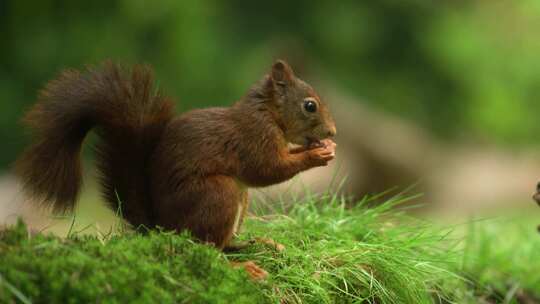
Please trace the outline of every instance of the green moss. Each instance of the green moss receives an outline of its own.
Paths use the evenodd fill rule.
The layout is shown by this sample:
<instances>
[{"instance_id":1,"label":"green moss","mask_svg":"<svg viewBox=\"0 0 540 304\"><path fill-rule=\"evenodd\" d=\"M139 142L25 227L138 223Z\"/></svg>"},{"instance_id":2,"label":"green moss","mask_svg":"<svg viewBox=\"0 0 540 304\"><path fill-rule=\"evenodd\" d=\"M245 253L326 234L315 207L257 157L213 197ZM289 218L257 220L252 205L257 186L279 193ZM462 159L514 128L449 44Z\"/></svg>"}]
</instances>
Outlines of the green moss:
<instances>
[{"instance_id":1,"label":"green moss","mask_svg":"<svg viewBox=\"0 0 540 304\"><path fill-rule=\"evenodd\" d=\"M0 246L0 276L0 302L4 303L20 297L14 290L33 302L42 303L129 303L133 302L152 303L169 303L176 302L199 303L258 303L264 300L256 285L247 279L245 274L229 267L224 256L208 246L194 243L188 236L162 232L152 232L147 235L129 234L112 237L105 242L96 237L87 236L62 239L52 236L37 235L32 237L20 237L26 231L24 226L4 232Z\"/></svg>"}]
</instances>

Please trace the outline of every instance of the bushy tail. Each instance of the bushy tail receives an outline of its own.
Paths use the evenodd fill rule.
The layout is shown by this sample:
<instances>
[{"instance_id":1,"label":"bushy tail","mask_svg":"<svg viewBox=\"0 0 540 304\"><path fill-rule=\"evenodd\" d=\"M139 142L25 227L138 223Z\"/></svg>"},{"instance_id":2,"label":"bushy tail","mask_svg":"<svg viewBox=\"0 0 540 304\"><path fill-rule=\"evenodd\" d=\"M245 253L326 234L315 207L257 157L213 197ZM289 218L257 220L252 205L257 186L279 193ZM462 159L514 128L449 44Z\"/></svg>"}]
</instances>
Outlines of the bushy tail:
<instances>
[{"instance_id":1,"label":"bushy tail","mask_svg":"<svg viewBox=\"0 0 540 304\"><path fill-rule=\"evenodd\" d=\"M127 71L112 63L107 62L98 67L89 67L84 73L74 70L66 70L55 80L51 81L39 95L38 101L22 120L33 132L33 142L23 153L15 164L15 170L22 181L24 191L37 201L53 208L57 212L70 211L75 205L82 182L82 170L80 158L81 147L87 133L95 126L99 139L96 149L97 153L97 163L104 195L113 208L121 208L124 217L134 225L152 225L152 204L150 200L148 165L149 159L164 129L173 116L173 103L153 90L153 73L149 67L138 65Z\"/></svg>"}]
</instances>

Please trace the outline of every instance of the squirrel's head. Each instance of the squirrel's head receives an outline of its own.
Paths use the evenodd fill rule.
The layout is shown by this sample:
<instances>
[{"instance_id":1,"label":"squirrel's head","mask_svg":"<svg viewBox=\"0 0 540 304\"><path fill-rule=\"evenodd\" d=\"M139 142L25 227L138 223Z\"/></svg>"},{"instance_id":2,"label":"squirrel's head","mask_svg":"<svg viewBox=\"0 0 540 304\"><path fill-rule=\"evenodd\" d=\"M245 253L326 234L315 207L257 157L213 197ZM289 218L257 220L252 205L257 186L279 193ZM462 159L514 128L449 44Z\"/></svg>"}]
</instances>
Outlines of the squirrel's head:
<instances>
[{"instance_id":1,"label":"squirrel's head","mask_svg":"<svg viewBox=\"0 0 540 304\"><path fill-rule=\"evenodd\" d=\"M336 126L327 106L324 102L310 85L295 76L291 67L284 60L277 60L273 65L270 72L263 80L263 92L258 91L264 95L265 102L272 104L278 115L279 122L284 132L285 138L288 142L300 145L317 144L320 140L332 137L336 134Z\"/></svg>"}]
</instances>

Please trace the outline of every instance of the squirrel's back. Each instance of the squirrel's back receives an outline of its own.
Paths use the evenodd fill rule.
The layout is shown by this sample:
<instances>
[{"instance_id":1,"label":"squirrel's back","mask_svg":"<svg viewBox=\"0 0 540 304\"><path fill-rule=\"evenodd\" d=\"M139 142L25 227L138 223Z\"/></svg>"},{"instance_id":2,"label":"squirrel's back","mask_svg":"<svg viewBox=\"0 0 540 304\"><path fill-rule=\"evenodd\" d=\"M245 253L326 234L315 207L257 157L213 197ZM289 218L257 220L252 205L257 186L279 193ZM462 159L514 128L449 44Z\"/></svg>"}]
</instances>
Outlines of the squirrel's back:
<instances>
[{"instance_id":1,"label":"squirrel's back","mask_svg":"<svg viewBox=\"0 0 540 304\"><path fill-rule=\"evenodd\" d=\"M103 194L114 210L120 210L124 218L134 225L153 225L152 204L150 200L148 163L153 151L157 145L165 128L173 116L173 103L157 93L153 87L153 73L149 67L137 64L129 72L117 65L107 62L97 67L90 67L84 72L73 70L64 71L57 79L50 82L40 94L37 102L26 115L23 121L33 132L33 141L17 161L15 165L16 172L23 184L24 191L39 202L53 207L55 211L65 211L74 208L82 182L82 171L80 157L81 147L87 133L94 127L99 138L96 148L97 154L96 160ZM121 205L125 201L130 204Z\"/></svg>"}]
</instances>

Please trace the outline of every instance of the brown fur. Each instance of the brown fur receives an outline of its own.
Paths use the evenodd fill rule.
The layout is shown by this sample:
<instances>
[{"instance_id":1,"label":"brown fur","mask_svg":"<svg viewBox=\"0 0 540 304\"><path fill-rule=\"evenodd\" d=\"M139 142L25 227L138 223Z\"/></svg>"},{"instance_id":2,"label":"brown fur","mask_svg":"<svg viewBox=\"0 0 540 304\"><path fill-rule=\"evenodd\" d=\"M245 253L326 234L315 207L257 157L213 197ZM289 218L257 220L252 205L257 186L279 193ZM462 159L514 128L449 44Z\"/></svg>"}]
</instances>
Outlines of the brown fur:
<instances>
[{"instance_id":1,"label":"brown fur","mask_svg":"<svg viewBox=\"0 0 540 304\"><path fill-rule=\"evenodd\" d=\"M117 195L122 203L123 216L133 225L158 226L177 231L188 229L201 240L213 243L220 248L225 247L233 237L239 205L246 206L241 211L240 223L247 207L247 187L260 187L282 182L309 168L326 165L334 156L334 144L326 139L327 146L306 147L314 141L322 140L335 134L335 126L327 107L309 85L297 78L285 62L277 61L268 75L250 89L246 96L230 107L195 110L173 118L171 103L165 98L153 93L151 72L147 67L135 66L130 76L116 65L107 63L101 68L91 68L84 74L74 71L67 71L45 88L36 104L27 115L25 121L35 132L35 141L17 161L16 170L23 182L26 192L58 210L69 210L74 206L81 183L80 151L86 132L95 127L100 138L97 163L102 177L103 194L113 209L118 207ZM308 113L302 109L306 96L317 101L318 109L317 113ZM304 148L289 150L288 142L304 145Z\"/></svg>"}]
</instances>

